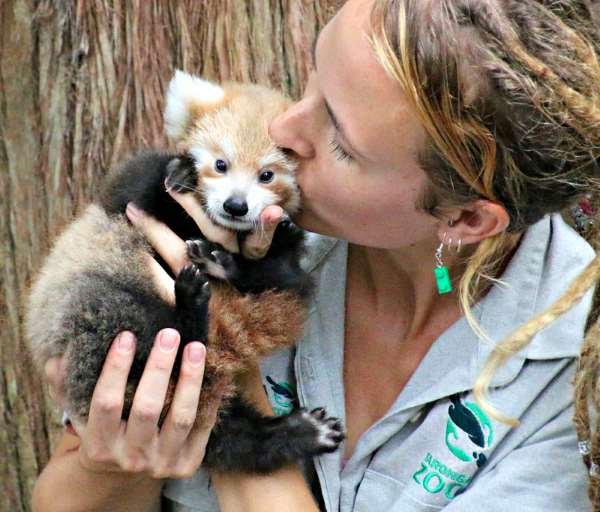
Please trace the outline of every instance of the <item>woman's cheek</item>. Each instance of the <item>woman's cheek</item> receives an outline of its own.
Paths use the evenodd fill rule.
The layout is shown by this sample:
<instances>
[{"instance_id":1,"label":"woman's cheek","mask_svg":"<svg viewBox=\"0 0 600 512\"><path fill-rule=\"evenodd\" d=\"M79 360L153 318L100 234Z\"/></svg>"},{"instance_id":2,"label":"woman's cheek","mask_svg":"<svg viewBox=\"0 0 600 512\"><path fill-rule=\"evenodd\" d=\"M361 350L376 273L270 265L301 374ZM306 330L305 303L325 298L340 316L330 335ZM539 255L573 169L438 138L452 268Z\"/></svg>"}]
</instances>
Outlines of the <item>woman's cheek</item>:
<instances>
[{"instance_id":1,"label":"woman's cheek","mask_svg":"<svg viewBox=\"0 0 600 512\"><path fill-rule=\"evenodd\" d=\"M315 183L319 182L318 171L315 166L308 166L300 169L297 173L297 181L301 191L304 202L311 202L315 197Z\"/></svg>"}]
</instances>

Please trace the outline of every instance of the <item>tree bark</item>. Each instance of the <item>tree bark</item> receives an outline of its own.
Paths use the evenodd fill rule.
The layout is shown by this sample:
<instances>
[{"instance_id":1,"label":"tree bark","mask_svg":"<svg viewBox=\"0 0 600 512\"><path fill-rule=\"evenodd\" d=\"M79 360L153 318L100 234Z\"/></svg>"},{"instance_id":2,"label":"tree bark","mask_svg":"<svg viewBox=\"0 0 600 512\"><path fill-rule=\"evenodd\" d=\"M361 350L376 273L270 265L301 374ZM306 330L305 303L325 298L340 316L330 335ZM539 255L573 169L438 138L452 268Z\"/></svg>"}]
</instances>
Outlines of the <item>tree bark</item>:
<instances>
[{"instance_id":1,"label":"tree bark","mask_svg":"<svg viewBox=\"0 0 600 512\"><path fill-rule=\"evenodd\" d=\"M344 0L86 0L0 0L0 342L0 511L29 511L32 487L61 431L59 416L48 397L43 380L35 372L22 335L23 303L31 278L39 268L53 238L93 197L104 174L114 163L144 147L167 147L162 124L163 95L176 67L218 81L229 79L256 82L282 88L293 97L299 97L307 77L310 48L319 30Z\"/></svg>"}]
</instances>

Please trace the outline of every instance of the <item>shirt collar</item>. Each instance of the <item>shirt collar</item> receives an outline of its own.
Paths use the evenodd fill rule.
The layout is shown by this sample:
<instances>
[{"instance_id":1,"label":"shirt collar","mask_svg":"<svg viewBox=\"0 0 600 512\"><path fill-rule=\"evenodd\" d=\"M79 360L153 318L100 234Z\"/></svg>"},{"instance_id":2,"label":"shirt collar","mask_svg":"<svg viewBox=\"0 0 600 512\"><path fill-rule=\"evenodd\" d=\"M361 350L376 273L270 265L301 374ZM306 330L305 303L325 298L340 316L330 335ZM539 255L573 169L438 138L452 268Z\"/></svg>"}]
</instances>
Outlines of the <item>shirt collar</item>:
<instances>
[{"instance_id":1,"label":"shirt collar","mask_svg":"<svg viewBox=\"0 0 600 512\"><path fill-rule=\"evenodd\" d=\"M520 245L502 276L505 285L494 286L479 306L481 310L481 324L496 345L526 322L544 311L562 297L566 290L594 258L595 253L591 246L568 225L558 213L546 216L526 231ZM578 356L583 338L586 320L591 308L594 287L584 295L581 301L534 336L528 346L509 360L504 369L500 367L491 384L497 386L506 384L515 378L526 359L542 360ZM474 378L478 375L493 349L493 345L480 341ZM500 310L503 318L497 317Z\"/></svg>"},{"instance_id":2,"label":"shirt collar","mask_svg":"<svg viewBox=\"0 0 600 512\"><path fill-rule=\"evenodd\" d=\"M516 251L501 277L502 285L495 285L485 297L472 307L474 317L493 343L480 339L463 316L441 335L432 346L399 397L397 404L403 408L430 402L453 394L471 389L495 346L533 317L557 301L596 255L591 246L568 225L558 213L546 216L526 231ZM585 323L591 307L594 289L590 289L569 311L534 336L530 344L496 370L491 382L492 387L507 385L517 377L526 359L552 359L577 356L583 339Z\"/></svg>"},{"instance_id":3,"label":"shirt collar","mask_svg":"<svg viewBox=\"0 0 600 512\"><path fill-rule=\"evenodd\" d=\"M306 237L305 244L306 250L301 259L300 264L303 269L307 272L312 272L328 253L337 245L345 251L346 242L333 238L306 231Z\"/></svg>"}]
</instances>

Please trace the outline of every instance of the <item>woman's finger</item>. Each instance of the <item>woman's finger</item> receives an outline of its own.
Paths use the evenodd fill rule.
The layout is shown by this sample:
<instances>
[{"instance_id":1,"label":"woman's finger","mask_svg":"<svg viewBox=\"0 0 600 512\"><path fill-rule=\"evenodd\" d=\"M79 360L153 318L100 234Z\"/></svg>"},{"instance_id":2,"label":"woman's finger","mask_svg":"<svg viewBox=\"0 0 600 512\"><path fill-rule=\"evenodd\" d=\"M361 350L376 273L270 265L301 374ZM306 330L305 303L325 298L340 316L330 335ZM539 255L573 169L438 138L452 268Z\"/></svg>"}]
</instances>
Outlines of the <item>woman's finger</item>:
<instances>
[{"instance_id":1,"label":"woman's finger","mask_svg":"<svg viewBox=\"0 0 600 512\"><path fill-rule=\"evenodd\" d=\"M273 205L264 209L261 214L259 228L245 238L242 248L242 253L246 258L253 259L261 259L267 252L271 244L274 233L279 223L283 217L283 209L279 206Z\"/></svg>"},{"instance_id":2,"label":"woman's finger","mask_svg":"<svg viewBox=\"0 0 600 512\"><path fill-rule=\"evenodd\" d=\"M131 448L143 451L148 448L156 435L158 421L164 406L165 399L170 380L171 373L176 357L180 341L180 334L174 329L167 328L161 330L156 337L155 341L136 390L127 424L125 435L126 445Z\"/></svg>"},{"instance_id":3,"label":"woman's finger","mask_svg":"<svg viewBox=\"0 0 600 512\"><path fill-rule=\"evenodd\" d=\"M216 422L218 410L220 405L218 399L211 405L209 410L203 411L203 414L206 419L206 423L202 425L194 425L186 440L185 446L181 453L178 465L181 469L179 472L183 478L188 478L195 473L204 459L206 451L206 447L213 427Z\"/></svg>"},{"instance_id":4,"label":"woman's finger","mask_svg":"<svg viewBox=\"0 0 600 512\"><path fill-rule=\"evenodd\" d=\"M92 396L87 426L87 438L95 440L115 440L121 428L121 419L128 376L135 353L135 338L133 333L125 331L117 336L109 351Z\"/></svg>"},{"instance_id":5,"label":"woman's finger","mask_svg":"<svg viewBox=\"0 0 600 512\"><path fill-rule=\"evenodd\" d=\"M218 243L231 253L239 253L239 248L236 233L217 225L209 218L195 197L191 194L182 194L166 189L172 198L180 204L192 218L195 222L204 236L209 240L213 242Z\"/></svg>"},{"instance_id":6,"label":"woman's finger","mask_svg":"<svg viewBox=\"0 0 600 512\"><path fill-rule=\"evenodd\" d=\"M160 264L149 254L144 254L143 256L150 271L157 292L163 300L174 306L175 304L175 282Z\"/></svg>"},{"instance_id":7,"label":"woman's finger","mask_svg":"<svg viewBox=\"0 0 600 512\"><path fill-rule=\"evenodd\" d=\"M206 350L204 345L199 342L189 342L185 348L182 363L173 399L169 411L161 428L158 448L161 459L166 460L170 458L177 457L195 423L203 378Z\"/></svg>"},{"instance_id":8,"label":"woman's finger","mask_svg":"<svg viewBox=\"0 0 600 512\"><path fill-rule=\"evenodd\" d=\"M187 250L185 242L178 236L165 224L159 221L144 212L131 203L128 203L126 210L127 216L134 226L139 229L144 236L172 270L176 275L180 272L182 268L189 264L187 256Z\"/></svg>"}]
</instances>

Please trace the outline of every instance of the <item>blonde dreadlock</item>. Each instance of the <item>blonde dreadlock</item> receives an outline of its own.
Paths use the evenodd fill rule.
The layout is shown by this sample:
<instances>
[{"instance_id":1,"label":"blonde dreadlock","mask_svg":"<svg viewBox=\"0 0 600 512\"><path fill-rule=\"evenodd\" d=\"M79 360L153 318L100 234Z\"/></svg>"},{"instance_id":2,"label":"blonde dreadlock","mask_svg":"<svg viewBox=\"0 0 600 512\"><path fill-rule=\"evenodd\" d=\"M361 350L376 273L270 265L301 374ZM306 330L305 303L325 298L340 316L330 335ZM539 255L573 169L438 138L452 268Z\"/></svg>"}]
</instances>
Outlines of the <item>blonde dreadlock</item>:
<instances>
[{"instance_id":1,"label":"blonde dreadlock","mask_svg":"<svg viewBox=\"0 0 600 512\"><path fill-rule=\"evenodd\" d=\"M445 210L483 198L501 203L510 216L508 231L482 241L468 259L459 287L459 300L466 319L477 333L487 339L469 310L499 276L502 266L526 229L547 214L566 210L592 191L600 191L600 37L593 21L599 10L594 0L377 0L373 9L371 43L383 67L398 83L428 133L428 143L419 160L430 181L419 207L441 218ZM510 357L527 346L534 335L576 304L600 278L600 256L593 260L557 302L497 344L473 388L480 405L492 416L514 426L518 422L501 414L486 401L486 394L494 372ZM600 430L591 433L588 397L596 408L600 407L600 340L600 326L591 323L599 316L594 308L590 317L576 380L576 425L585 459L593 474L600 461ZM591 496L595 510L600 511L600 476L592 474ZM600 235L594 228L585 235L596 250L600 244Z\"/></svg>"}]
</instances>

